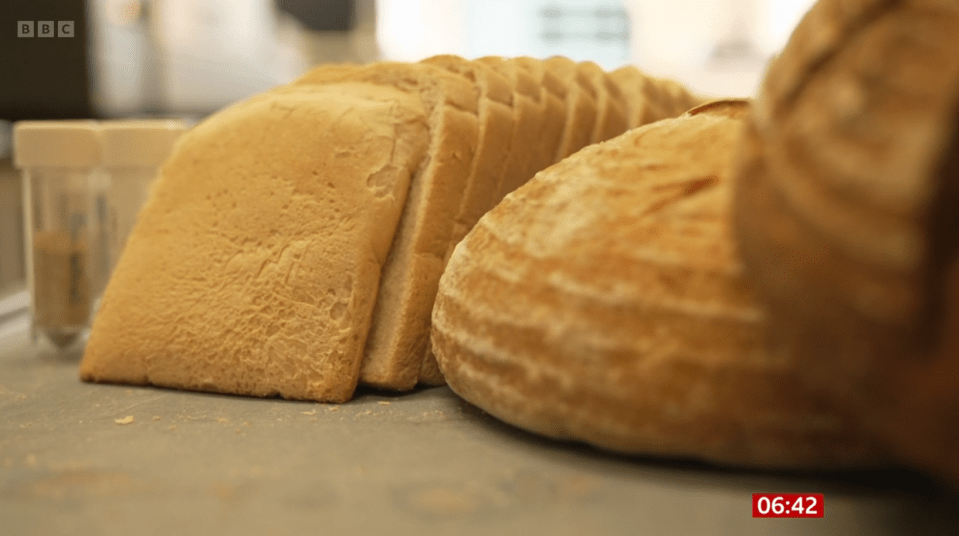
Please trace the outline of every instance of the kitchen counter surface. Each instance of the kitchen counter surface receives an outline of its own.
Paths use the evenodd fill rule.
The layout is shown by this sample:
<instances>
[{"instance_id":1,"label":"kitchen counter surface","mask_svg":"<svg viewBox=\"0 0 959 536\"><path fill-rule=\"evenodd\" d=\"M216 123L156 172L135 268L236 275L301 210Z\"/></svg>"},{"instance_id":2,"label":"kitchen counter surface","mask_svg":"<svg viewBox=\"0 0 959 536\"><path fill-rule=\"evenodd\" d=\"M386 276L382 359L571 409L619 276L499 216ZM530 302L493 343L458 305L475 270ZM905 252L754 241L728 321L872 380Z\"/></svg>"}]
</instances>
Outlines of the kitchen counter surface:
<instances>
[{"instance_id":1,"label":"kitchen counter surface","mask_svg":"<svg viewBox=\"0 0 959 536\"><path fill-rule=\"evenodd\" d=\"M462 401L447 388L424 389L403 396L362 390L349 404L333 405L192 393L153 388L85 384L77 379L78 356L34 348L23 332L0 336L0 533L7 535L209 534L262 535L306 533L636 535L954 535L959 533L958 499L921 476L901 469L832 474L781 474L719 469L695 463L615 456L578 445L542 439L505 425ZM824 492L825 518L803 520L751 519L751 494L755 492Z\"/></svg>"}]
</instances>

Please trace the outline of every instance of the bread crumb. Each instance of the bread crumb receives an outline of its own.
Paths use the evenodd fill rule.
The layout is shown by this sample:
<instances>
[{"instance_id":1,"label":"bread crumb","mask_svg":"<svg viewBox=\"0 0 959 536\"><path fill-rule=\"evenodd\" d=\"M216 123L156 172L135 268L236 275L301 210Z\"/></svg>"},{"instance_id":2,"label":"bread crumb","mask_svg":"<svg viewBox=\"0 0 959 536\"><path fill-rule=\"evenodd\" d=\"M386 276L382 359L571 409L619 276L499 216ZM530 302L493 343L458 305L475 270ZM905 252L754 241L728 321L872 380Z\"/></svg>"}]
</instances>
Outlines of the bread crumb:
<instances>
[{"instance_id":1,"label":"bread crumb","mask_svg":"<svg viewBox=\"0 0 959 536\"><path fill-rule=\"evenodd\" d=\"M32 422L29 422L21 424L20 428L28 428L32 427Z\"/></svg>"},{"instance_id":2,"label":"bread crumb","mask_svg":"<svg viewBox=\"0 0 959 536\"><path fill-rule=\"evenodd\" d=\"M250 426L250 423L247 421L242 422L243 426Z\"/></svg>"},{"instance_id":3,"label":"bread crumb","mask_svg":"<svg viewBox=\"0 0 959 536\"><path fill-rule=\"evenodd\" d=\"M37 462L37 457L33 454L28 454L25 459L25 463L28 467L32 467L36 466Z\"/></svg>"},{"instance_id":4,"label":"bread crumb","mask_svg":"<svg viewBox=\"0 0 959 536\"><path fill-rule=\"evenodd\" d=\"M122 418L116 419L114 419L114 422L119 425L127 425L133 423L135 419L133 415L129 415Z\"/></svg>"},{"instance_id":5,"label":"bread crumb","mask_svg":"<svg viewBox=\"0 0 959 536\"><path fill-rule=\"evenodd\" d=\"M157 415L156 415L152 417L153 422L154 421L158 421L161 420L161 417Z\"/></svg>"},{"instance_id":6,"label":"bread crumb","mask_svg":"<svg viewBox=\"0 0 959 536\"><path fill-rule=\"evenodd\" d=\"M171 425L168 429L168 430L173 431L177 430L177 426L175 425Z\"/></svg>"},{"instance_id":7,"label":"bread crumb","mask_svg":"<svg viewBox=\"0 0 959 536\"><path fill-rule=\"evenodd\" d=\"M236 434L240 434L242 433L242 429L240 428L236 428L235 431Z\"/></svg>"},{"instance_id":8,"label":"bread crumb","mask_svg":"<svg viewBox=\"0 0 959 536\"><path fill-rule=\"evenodd\" d=\"M218 423L225 423L229 421L227 418L223 417L218 417L217 420Z\"/></svg>"},{"instance_id":9,"label":"bread crumb","mask_svg":"<svg viewBox=\"0 0 959 536\"><path fill-rule=\"evenodd\" d=\"M328 411L332 412L337 411L339 411L339 406L330 406L329 408L328 406Z\"/></svg>"},{"instance_id":10,"label":"bread crumb","mask_svg":"<svg viewBox=\"0 0 959 536\"><path fill-rule=\"evenodd\" d=\"M316 410L314 408L313 410L300 412L303 415L314 415L316 414Z\"/></svg>"},{"instance_id":11,"label":"bread crumb","mask_svg":"<svg viewBox=\"0 0 959 536\"><path fill-rule=\"evenodd\" d=\"M378 404L381 405L389 405L392 403L389 401L378 401Z\"/></svg>"}]
</instances>

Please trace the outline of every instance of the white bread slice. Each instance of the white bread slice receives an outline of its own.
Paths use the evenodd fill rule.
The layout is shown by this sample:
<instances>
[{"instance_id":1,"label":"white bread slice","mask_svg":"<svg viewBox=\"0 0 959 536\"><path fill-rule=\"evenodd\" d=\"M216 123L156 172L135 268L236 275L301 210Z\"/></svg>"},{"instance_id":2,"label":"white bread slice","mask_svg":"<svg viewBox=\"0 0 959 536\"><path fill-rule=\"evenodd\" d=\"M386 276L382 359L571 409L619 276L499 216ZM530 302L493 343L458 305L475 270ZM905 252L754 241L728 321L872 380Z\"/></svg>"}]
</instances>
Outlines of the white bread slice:
<instances>
[{"instance_id":1,"label":"white bread slice","mask_svg":"<svg viewBox=\"0 0 959 536\"><path fill-rule=\"evenodd\" d=\"M578 63L578 69L586 81L591 85L596 96L597 108L597 116L591 138L591 143L597 143L618 136L627 130L627 119L626 108L618 86L611 81L603 69L598 64L588 61Z\"/></svg>"},{"instance_id":2,"label":"white bread slice","mask_svg":"<svg viewBox=\"0 0 959 536\"><path fill-rule=\"evenodd\" d=\"M624 66L608 74L613 83L618 86L625 102L628 125L630 129L666 118L676 117L688 110L704 102L704 99L692 93L679 83L669 79L656 78L645 74L634 66Z\"/></svg>"},{"instance_id":3,"label":"white bread slice","mask_svg":"<svg viewBox=\"0 0 959 536\"><path fill-rule=\"evenodd\" d=\"M542 110L538 102L540 89L525 70L501 57L493 56L486 56L473 61L482 63L503 76L512 84L514 93L513 107L515 120L510 153L506 160L504 170L497 191L496 198L501 199L519 185L527 181L534 155L528 148L536 145L543 120Z\"/></svg>"},{"instance_id":4,"label":"white bread slice","mask_svg":"<svg viewBox=\"0 0 959 536\"><path fill-rule=\"evenodd\" d=\"M568 58L560 56L555 56L544 60L544 66L566 89L566 122L561 140L556 154L555 161L561 160L590 144L597 113L596 102L594 96L584 89L579 81L581 77L576 63Z\"/></svg>"},{"instance_id":5,"label":"white bread slice","mask_svg":"<svg viewBox=\"0 0 959 536\"><path fill-rule=\"evenodd\" d=\"M364 84L331 85L281 87L225 109L192 128L179 141L162 170L105 291L80 368L83 380L157 385L176 388L332 402L348 401L355 388L380 276L407 194L410 177L426 153L429 128L419 100L395 89Z\"/></svg>"},{"instance_id":6,"label":"white bread slice","mask_svg":"<svg viewBox=\"0 0 959 536\"><path fill-rule=\"evenodd\" d=\"M514 124L512 85L501 75L483 64L452 55L440 55L425 59L422 63L438 66L450 72L464 77L472 83L479 94L478 114L479 126L476 152L447 247L443 260L444 267L455 246L475 224L479 218L499 201L497 197L499 180L502 175L511 147ZM419 383L430 385L443 385L445 381L427 343L420 370Z\"/></svg>"},{"instance_id":7,"label":"white bread slice","mask_svg":"<svg viewBox=\"0 0 959 536\"><path fill-rule=\"evenodd\" d=\"M408 390L416 385L429 339L430 316L439 279L445 266L445 259L454 221L457 216L476 150L478 129L478 92L470 81L435 65L382 62L368 65L347 74L347 79L398 88L420 99L429 119L429 145L427 157L412 179L409 195L384 267L360 373L360 383L374 387L393 390ZM307 84L312 80L328 78L321 67L316 73L306 75L297 82Z\"/></svg>"},{"instance_id":8,"label":"white bread slice","mask_svg":"<svg viewBox=\"0 0 959 536\"><path fill-rule=\"evenodd\" d=\"M522 56L511 58L509 62L514 63L527 72L532 79L535 85L539 87L539 102L541 107L542 119L539 135L535 143L527 148L533 153L524 183L534 176L538 172L555 163L556 150L561 142L566 121L566 107L562 96L557 89L558 82L552 73L547 72L542 61L529 57Z\"/></svg>"},{"instance_id":9,"label":"white bread slice","mask_svg":"<svg viewBox=\"0 0 959 536\"><path fill-rule=\"evenodd\" d=\"M513 112L513 87L503 76L481 63L473 62L455 55L441 55L425 59L422 63L434 65L465 78L472 83L479 96L478 111L478 133L477 146L469 176L455 220L453 230L444 260L448 258L455 246L480 218L500 200L496 197L499 178L503 172L510 151L515 120Z\"/></svg>"}]
</instances>

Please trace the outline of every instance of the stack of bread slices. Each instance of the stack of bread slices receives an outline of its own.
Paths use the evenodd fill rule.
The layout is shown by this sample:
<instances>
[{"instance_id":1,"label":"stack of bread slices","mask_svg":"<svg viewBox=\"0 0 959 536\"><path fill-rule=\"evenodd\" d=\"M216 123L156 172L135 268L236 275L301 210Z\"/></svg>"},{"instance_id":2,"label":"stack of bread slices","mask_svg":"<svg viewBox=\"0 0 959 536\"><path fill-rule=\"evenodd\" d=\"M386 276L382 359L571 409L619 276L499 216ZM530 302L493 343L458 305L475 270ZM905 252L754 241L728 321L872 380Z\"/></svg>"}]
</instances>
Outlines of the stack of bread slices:
<instances>
[{"instance_id":1,"label":"stack of bread slices","mask_svg":"<svg viewBox=\"0 0 959 536\"><path fill-rule=\"evenodd\" d=\"M358 384L393 390L409 390L419 383L440 384L444 381L429 347L430 321L439 281L454 247L487 211L541 170L582 149L646 123L679 115L702 100L675 83L650 77L629 66L608 74L591 62L489 57L471 61L455 56L437 56L418 63L319 66L296 81L221 110L183 136L163 168L105 292L81 364L82 379L241 394L336 402L349 400Z\"/></svg>"}]
</instances>

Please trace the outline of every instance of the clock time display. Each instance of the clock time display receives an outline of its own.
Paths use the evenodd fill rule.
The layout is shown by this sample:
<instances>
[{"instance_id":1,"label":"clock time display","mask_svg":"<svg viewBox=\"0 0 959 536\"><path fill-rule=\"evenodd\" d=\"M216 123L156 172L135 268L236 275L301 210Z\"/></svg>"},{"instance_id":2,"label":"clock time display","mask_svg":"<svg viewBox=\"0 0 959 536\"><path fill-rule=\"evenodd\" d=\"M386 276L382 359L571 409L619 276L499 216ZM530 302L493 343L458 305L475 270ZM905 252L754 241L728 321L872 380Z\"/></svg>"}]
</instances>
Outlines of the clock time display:
<instances>
[{"instance_id":1,"label":"clock time display","mask_svg":"<svg viewBox=\"0 0 959 536\"><path fill-rule=\"evenodd\" d=\"M800 494L796 493L753 493L752 498L752 517L757 518L824 518L824 495L813 493Z\"/></svg>"}]
</instances>

